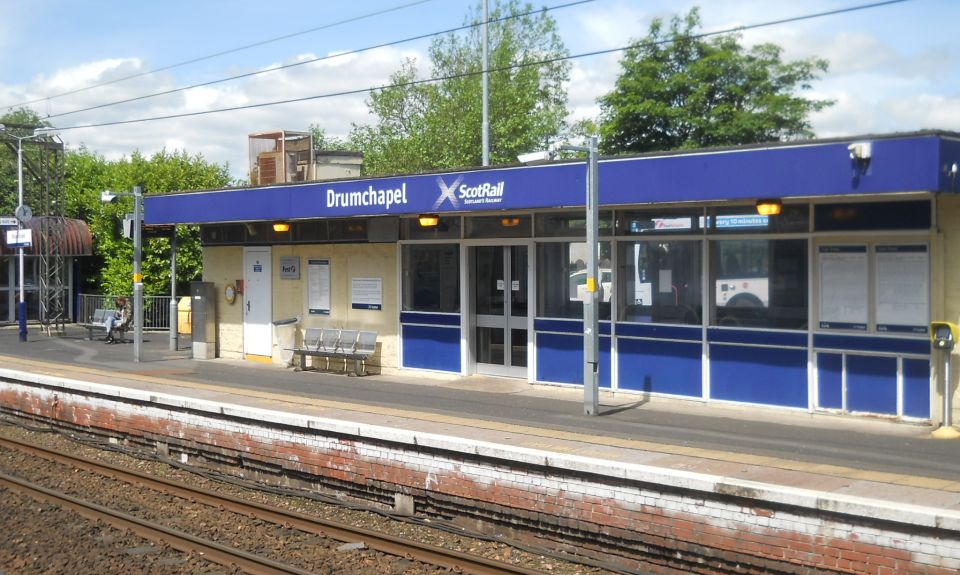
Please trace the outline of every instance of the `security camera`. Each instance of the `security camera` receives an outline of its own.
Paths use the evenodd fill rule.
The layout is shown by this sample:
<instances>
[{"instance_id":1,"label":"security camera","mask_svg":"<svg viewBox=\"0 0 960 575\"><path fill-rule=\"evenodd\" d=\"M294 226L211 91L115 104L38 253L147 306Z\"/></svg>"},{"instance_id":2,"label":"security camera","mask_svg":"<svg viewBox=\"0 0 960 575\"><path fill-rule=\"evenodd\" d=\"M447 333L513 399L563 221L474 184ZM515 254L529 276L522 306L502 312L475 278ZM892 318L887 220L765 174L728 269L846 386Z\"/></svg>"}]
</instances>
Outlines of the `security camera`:
<instances>
[{"instance_id":1,"label":"security camera","mask_svg":"<svg viewBox=\"0 0 960 575\"><path fill-rule=\"evenodd\" d=\"M850 154L850 159L858 161L866 161L870 160L872 153L872 144L869 142L857 142L846 146Z\"/></svg>"},{"instance_id":2,"label":"security camera","mask_svg":"<svg viewBox=\"0 0 960 575\"><path fill-rule=\"evenodd\" d=\"M108 190L104 190L101 194L100 198L102 203L111 203L115 202L118 197L118 195Z\"/></svg>"},{"instance_id":3,"label":"security camera","mask_svg":"<svg viewBox=\"0 0 960 575\"><path fill-rule=\"evenodd\" d=\"M518 160L524 164L529 164L543 162L550 160L553 154L549 151L538 151L518 155Z\"/></svg>"}]
</instances>

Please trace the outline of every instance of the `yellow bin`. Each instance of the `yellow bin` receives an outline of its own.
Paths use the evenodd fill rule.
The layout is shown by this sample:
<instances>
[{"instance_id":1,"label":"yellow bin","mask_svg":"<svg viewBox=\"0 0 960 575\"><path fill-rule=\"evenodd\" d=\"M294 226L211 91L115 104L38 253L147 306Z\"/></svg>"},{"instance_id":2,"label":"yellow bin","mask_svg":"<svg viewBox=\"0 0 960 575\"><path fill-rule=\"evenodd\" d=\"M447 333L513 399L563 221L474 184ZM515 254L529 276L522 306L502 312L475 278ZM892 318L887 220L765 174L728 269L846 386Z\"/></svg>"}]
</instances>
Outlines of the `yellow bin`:
<instances>
[{"instance_id":1,"label":"yellow bin","mask_svg":"<svg viewBox=\"0 0 960 575\"><path fill-rule=\"evenodd\" d=\"M178 313L178 333L183 334L192 334L191 309L191 297L181 297L177 305Z\"/></svg>"}]
</instances>

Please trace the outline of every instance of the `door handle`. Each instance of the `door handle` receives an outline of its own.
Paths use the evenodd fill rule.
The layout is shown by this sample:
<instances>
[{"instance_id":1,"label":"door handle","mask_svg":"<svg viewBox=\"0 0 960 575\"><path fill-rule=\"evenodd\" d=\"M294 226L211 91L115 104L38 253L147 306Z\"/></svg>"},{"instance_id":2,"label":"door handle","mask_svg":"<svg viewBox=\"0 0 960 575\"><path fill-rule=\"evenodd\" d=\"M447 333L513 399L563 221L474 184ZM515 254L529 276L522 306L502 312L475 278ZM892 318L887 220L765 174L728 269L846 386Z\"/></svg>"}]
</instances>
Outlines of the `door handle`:
<instances>
[{"instance_id":1,"label":"door handle","mask_svg":"<svg viewBox=\"0 0 960 575\"><path fill-rule=\"evenodd\" d=\"M249 313L250 311L250 300L247 300L246 303L247 312Z\"/></svg>"}]
</instances>

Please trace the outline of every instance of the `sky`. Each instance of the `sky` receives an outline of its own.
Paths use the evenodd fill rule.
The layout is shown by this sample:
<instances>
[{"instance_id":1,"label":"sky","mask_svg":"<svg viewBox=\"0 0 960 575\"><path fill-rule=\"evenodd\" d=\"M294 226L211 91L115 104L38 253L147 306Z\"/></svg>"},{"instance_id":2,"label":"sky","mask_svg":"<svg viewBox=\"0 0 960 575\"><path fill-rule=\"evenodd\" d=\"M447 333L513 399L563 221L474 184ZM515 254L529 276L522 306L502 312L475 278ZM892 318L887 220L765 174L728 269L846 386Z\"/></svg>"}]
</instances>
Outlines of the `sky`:
<instances>
[{"instance_id":1,"label":"sky","mask_svg":"<svg viewBox=\"0 0 960 575\"><path fill-rule=\"evenodd\" d=\"M25 102L55 127L69 149L83 146L113 161L137 151L149 155L161 150L182 150L228 167L233 178L244 178L248 168L247 134L278 130L306 130L314 123L333 136L346 137L352 124L371 124L364 93L246 110L99 127L89 125L172 115L383 86L406 58L416 59L421 75L429 74L428 39L402 43L236 80L77 113L72 111L315 58L326 57L458 27L479 4L479 0L335 0L280 4L239 0L173 0L146 2L111 0L0 0L0 114ZM829 60L831 68L803 94L810 98L834 100L834 105L810 117L818 138L933 129L960 131L960 44L953 40L960 20L960 2L953 0L910 0L901 3L745 31L741 36L745 46L769 41L781 45L785 61L817 56ZM551 11L570 54L618 48L646 35L653 18L668 19L699 4L704 31L720 30L868 4L870 0L806 0L798 3L767 0L597 0ZM568 92L569 122L598 116L597 98L611 90L618 75L620 52L574 60ZM137 74L136 78L66 95L61 94ZM569 0L537 0L535 7L564 5Z\"/></svg>"}]
</instances>

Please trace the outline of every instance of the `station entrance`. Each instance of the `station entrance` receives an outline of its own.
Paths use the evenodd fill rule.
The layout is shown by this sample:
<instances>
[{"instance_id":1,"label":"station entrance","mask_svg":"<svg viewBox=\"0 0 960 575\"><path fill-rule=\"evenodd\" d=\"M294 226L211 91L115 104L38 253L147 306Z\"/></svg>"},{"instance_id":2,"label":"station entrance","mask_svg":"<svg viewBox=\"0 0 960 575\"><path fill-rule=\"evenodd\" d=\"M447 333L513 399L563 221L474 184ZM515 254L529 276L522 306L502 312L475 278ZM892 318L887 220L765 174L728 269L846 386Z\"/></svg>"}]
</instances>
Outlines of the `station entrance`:
<instances>
[{"instance_id":1,"label":"station entrance","mask_svg":"<svg viewBox=\"0 0 960 575\"><path fill-rule=\"evenodd\" d=\"M482 374L526 378L528 361L529 275L528 245L485 245L469 247L471 299L472 305L473 354L476 366L476 372Z\"/></svg>"}]
</instances>

